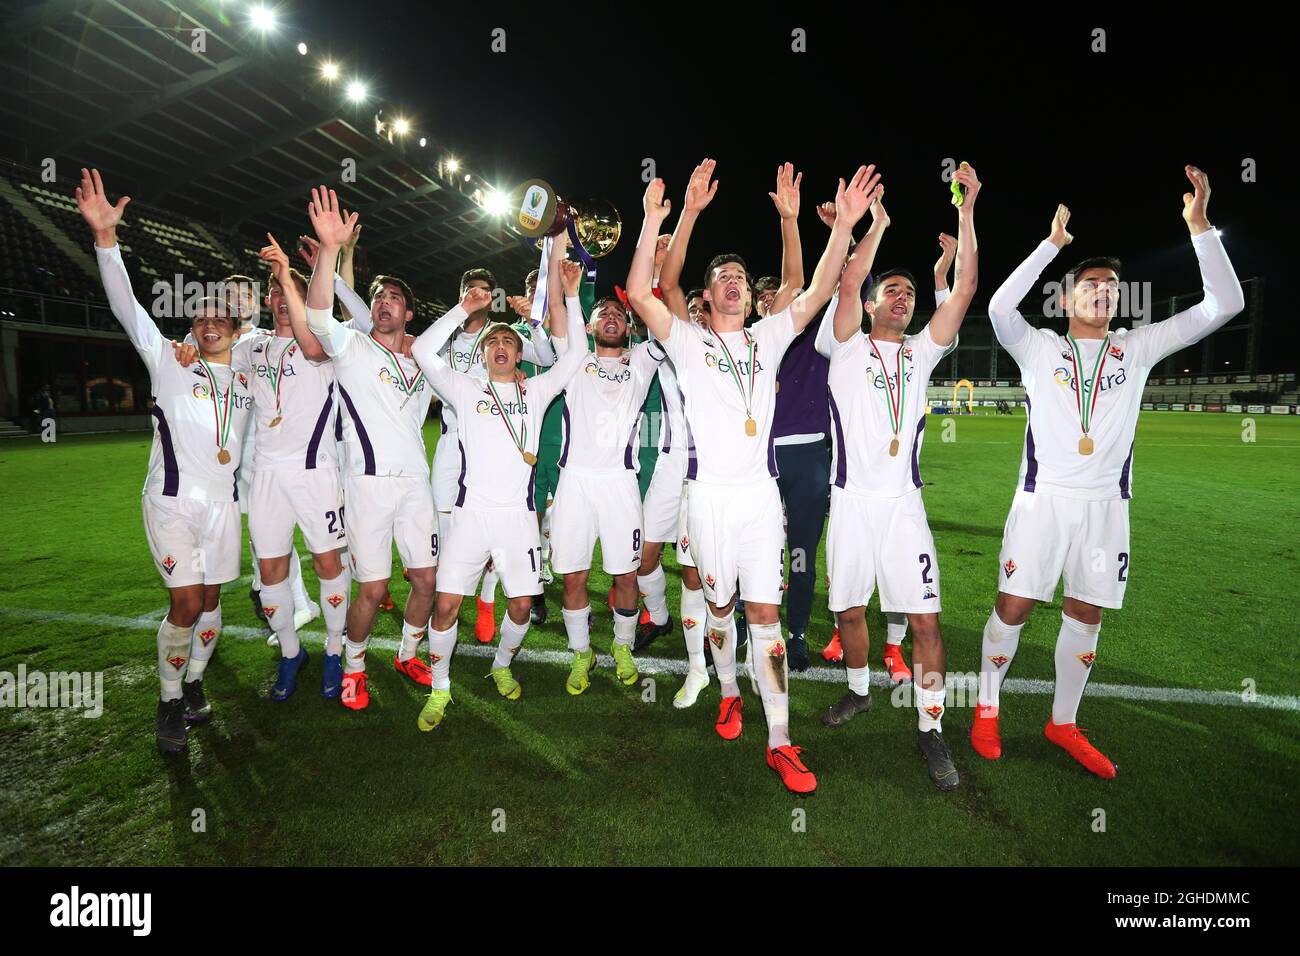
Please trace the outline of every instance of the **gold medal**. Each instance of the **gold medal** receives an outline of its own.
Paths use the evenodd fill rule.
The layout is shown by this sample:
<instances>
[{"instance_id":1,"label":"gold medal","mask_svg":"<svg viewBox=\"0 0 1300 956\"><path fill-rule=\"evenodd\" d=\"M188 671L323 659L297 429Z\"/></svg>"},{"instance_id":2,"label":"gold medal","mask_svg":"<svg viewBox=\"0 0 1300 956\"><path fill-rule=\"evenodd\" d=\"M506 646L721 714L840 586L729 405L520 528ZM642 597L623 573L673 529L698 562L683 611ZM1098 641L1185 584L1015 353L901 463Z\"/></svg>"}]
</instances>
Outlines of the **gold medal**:
<instances>
[{"instance_id":1,"label":"gold medal","mask_svg":"<svg viewBox=\"0 0 1300 956\"><path fill-rule=\"evenodd\" d=\"M746 436L755 437L757 433L757 428L756 421L751 417L746 419L745 428Z\"/></svg>"},{"instance_id":2,"label":"gold medal","mask_svg":"<svg viewBox=\"0 0 1300 956\"><path fill-rule=\"evenodd\" d=\"M1085 435L1079 439L1078 448L1081 455L1091 455L1094 450L1094 443L1091 437Z\"/></svg>"},{"instance_id":3,"label":"gold medal","mask_svg":"<svg viewBox=\"0 0 1300 956\"><path fill-rule=\"evenodd\" d=\"M520 450L524 461L531 467L536 465L537 461L536 455L526 451Z\"/></svg>"},{"instance_id":4,"label":"gold medal","mask_svg":"<svg viewBox=\"0 0 1300 956\"><path fill-rule=\"evenodd\" d=\"M282 416L278 415L269 423L271 428L279 425L282 421Z\"/></svg>"},{"instance_id":5,"label":"gold medal","mask_svg":"<svg viewBox=\"0 0 1300 956\"><path fill-rule=\"evenodd\" d=\"M217 455L217 459L220 464L225 465L229 463L231 459L231 454L225 448L221 448Z\"/></svg>"},{"instance_id":6,"label":"gold medal","mask_svg":"<svg viewBox=\"0 0 1300 956\"><path fill-rule=\"evenodd\" d=\"M896 437L891 440L889 448L889 453L891 457L896 457L899 450L899 439Z\"/></svg>"}]
</instances>

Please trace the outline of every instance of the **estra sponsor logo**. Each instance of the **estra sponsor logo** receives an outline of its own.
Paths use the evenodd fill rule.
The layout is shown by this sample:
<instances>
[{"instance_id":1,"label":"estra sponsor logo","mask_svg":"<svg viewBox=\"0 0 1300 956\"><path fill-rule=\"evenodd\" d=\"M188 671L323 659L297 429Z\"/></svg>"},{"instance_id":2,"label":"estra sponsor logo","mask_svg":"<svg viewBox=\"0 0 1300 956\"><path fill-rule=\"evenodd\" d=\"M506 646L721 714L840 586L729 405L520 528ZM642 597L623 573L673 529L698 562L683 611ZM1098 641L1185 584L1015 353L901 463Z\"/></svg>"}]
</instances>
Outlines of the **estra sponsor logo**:
<instances>
[{"instance_id":1,"label":"estra sponsor logo","mask_svg":"<svg viewBox=\"0 0 1300 956\"><path fill-rule=\"evenodd\" d=\"M731 374L731 365L724 356L714 352L706 352L705 363L707 367L716 369L725 374ZM735 363L740 375L750 375L750 364L748 360L739 360ZM756 357L754 361L754 373L763 372L764 367Z\"/></svg>"},{"instance_id":2,"label":"estra sponsor logo","mask_svg":"<svg viewBox=\"0 0 1300 956\"><path fill-rule=\"evenodd\" d=\"M623 383L629 381L631 377L630 367L622 366L616 371L612 371L606 368L599 362L591 359L584 367L584 374L616 383Z\"/></svg>"},{"instance_id":3,"label":"estra sponsor logo","mask_svg":"<svg viewBox=\"0 0 1300 956\"><path fill-rule=\"evenodd\" d=\"M407 395L407 389L404 383L399 380L387 367L381 367L378 371L378 379L382 383L400 391L403 395ZM424 378L420 377L413 390L416 394L422 392L425 388L426 382Z\"/></svg>"},{"instance_id":4,"label":"estra sponsor logo","mask_svg":"<svg viewBox=\"0 0 1300 956\"><path fill-rule=\"evenodd\" d=\"M502 404L501 408L507 416L519 416L526 415L528 410L526 401L510 401ZM495 403L489 400L480 400L475 407L476 414L499 416L501 413Z\"/></svg>"},{"instance_id":5,"label":"estra sponsor logo","mask_svg":"<svg viewBox=\"0 0 1300 956\"><path fill-rule=\"evenodd\" d=\"M150 893L83 893L77 885L73 885L68 893L56 893L51 898L50 926L58 928L100 928L121 927L130 928L134 937L148 936L151 931L151 916L152 902Z\"/></svg>"}]
</instances>

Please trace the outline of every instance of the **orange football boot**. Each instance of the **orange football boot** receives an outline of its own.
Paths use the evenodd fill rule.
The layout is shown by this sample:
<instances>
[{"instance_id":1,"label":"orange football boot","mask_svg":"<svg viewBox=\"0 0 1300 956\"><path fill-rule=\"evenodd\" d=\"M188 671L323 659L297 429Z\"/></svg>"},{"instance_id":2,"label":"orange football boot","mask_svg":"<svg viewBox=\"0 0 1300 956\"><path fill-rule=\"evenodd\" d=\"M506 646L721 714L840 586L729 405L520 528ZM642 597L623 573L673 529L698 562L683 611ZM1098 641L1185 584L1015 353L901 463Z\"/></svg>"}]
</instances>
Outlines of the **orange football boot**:
<instances>
[{"instance_id":1,"label":"orange football boot","mask_svg":"<svg viewBox=\"0 0 1300 956\"><path fill-rule=\"evenodd\" d=\"M777 773L788 790L799 795L814 793L817 785L816 777L804 764L800 758L801 747L786 745L775 749L767 748L766 755L768 766Z\"/></svg>"},{"instance_id":2,"label":"orange football boot","mask_svg":"<svg viewBox=\"0 0 1300 956\"><path fill-rule=\"evenodd\" d=\"M431 667L416 655L404 661L395 655L394 660L394 666L397 672L419 685L430 688L432 683Z\"/></svg>"},{"instance_id":3,"label":"orange football boot","mask_svg":"<svg viewBox=\"0 0 1300 956\"><path fill-rule=\"evenodd\" d=\"M475 636L480 643L490 643L495 635L494 602L484 602L479 596L476 600L477 606L477 615L475 625Z\"/></svg>"},{"instance_id":4,"label":"orange football boot","mask_svg":"<svg viewBox=\"0 0 1300 956\"><path fill-rule=\"evenodd\" d=\"M743 707L743 699L739 696L733 697L723 697L720 704L719 715L715 725L716 732L724 739L731 740L737 739L741 735L743 727L742 715Z\"/></svg>"},{"instance_id":5,"label":"orange football boot","mask_svg":"<svg viewBox=\"0 0 1300 956\"><path fill-rule=\"evenodd\" d=\"M343 675L342 684L341 700L344 706L355 711L363 710L368 706L369 700L366 672L362 671Z\"/></svg>"},{"instance_id":6,"label":"orange football boot","mask_svg":"<svg viewBox=\"0 0 1300 956\"><path fill-rule=\"evenodd\" d=\"M1002 751L998 719L998 708L986 705L977 705L971 728L970 739L973 749L985 759L996 760L1000 758Z\"/></svg>"},{"instance_id":7,"label":"orange football boot","mask_svg":"<svg viewBox=\"0 0 1300 956\"><path fill-rule=\"evenodd\" d=\"M835 627L831 640L822 653L823 658L828 662L837 663L843 661L843 652L838 627Z\"/></svg>"},{"instance_id":8,"label":"orange football boot","mask_svg":"<svg viewBox=\"0 0 1300 956\"><path fill-rule=\"evenodd\" d=\"M1094 747L1084 735L1085 732L1074 723L1058 725L1049 720L1045 730L1045 736L1050 741L1066 750L1073 758L1092 773L1105 779L1114 779L1117 775L1117 766Z\"/></svg>"},{"instance_id":9,"label":"orange football boot","mask_svg":"<svg viewBox=\"0 0 1300 956\"><path fill-rule=\"evenodd\" d=\"M912 681L913 677L912 672L905 662L900 645L886 643L883 660L886 671L892 684L897 685Z\"/></svg>"}]
</instances>

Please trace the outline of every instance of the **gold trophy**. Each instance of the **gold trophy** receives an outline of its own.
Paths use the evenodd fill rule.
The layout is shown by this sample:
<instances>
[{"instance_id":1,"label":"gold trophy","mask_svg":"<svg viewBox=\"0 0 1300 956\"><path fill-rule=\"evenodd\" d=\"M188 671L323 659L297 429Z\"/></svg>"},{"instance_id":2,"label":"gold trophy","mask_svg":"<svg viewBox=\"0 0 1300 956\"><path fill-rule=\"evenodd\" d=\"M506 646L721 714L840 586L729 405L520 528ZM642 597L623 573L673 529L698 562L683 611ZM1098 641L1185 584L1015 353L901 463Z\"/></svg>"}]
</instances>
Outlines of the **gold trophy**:
<instances>
[{"instance_id":1,"label":"gold trophy","mask_svg":"<svg viewBox=\"0 0 1300 956\"><path fill-rule=\"evenodd\" d=\"M510 227L523 236L537 240L535 244L540 248L543 237L567 234L571 220L574 225L578 241L591 259L604 257L615 248L621 235L622 223L617 209L610 202L603 200L583 200L565 201L545 180L533 179L521 185L512 195L510 207L512 218Z\"/></svg>"}]
</instances>

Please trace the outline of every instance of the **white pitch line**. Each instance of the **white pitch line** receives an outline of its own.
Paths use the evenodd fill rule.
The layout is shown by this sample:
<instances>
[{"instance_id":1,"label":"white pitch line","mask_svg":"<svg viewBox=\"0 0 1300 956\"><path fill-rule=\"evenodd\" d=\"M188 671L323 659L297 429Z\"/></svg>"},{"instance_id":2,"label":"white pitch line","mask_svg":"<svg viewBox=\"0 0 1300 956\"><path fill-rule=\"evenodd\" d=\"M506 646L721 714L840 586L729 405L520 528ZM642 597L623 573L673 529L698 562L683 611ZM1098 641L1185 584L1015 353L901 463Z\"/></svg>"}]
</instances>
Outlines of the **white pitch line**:
<instances>
[{"instance_id":1,"label":"white pitch line","mask_svg":"<svg viewBox=\"0 0 1300 956\"><path fill-rule=\"evenodd\" d=\"M1084 695L1141 701L1300 711L1300 696L1257 694L1253 702L1244 702L1241 691L1211 691L1189 688L1140 686L1089 682ZM162 618L161 610L152 619L0 607L0 617L39 622L61 622L142 631L155 631ZM638 669L645 674L685 675L689 664L683 659L637 658ZM1054 681L1012 678L1001 682L1001 690L1012 694L1049 695L1054 694ZM526 662L569 666L572 661L572 652L521 648L514 659ZM837 668L810 667L806 672L790 672L790 679L837 684L847 682L843 671ZM265 640L269 633L266 629L226 624L221 634L244 640ZM495 653L495 646L461 641L456 648L456 654L471 657L492 657ZM401 642L387 638L371 638L368 646L396 652ZM325 637L319 631L299 633L304 644L323 645ZM878 670L871 675L872 686L889 689L888 676ZM615 666L612 656L597 654L599 666L606 668Z\"/></svg>"}]
</instances>

